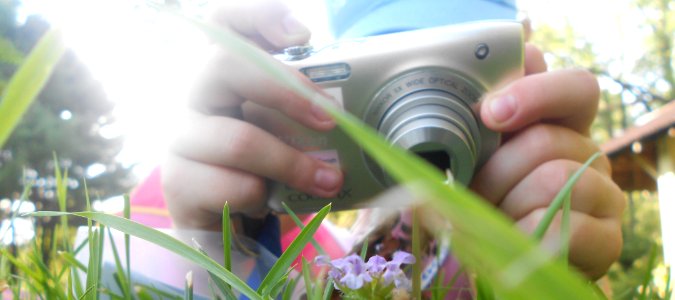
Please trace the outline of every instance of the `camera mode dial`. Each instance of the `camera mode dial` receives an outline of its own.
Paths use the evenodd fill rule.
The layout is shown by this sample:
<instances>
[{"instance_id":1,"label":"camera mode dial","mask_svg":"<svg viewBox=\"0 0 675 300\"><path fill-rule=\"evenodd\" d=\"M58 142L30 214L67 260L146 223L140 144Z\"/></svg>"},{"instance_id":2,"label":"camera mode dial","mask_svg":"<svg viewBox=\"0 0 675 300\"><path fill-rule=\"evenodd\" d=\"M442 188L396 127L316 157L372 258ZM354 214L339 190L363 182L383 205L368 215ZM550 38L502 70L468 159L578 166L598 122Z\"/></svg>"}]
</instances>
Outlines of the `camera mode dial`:
<instances>
[{"instance_id":1,"label":"camera mode dial","mask_svg":"<svg viewBox=\"0 0 675 300\"><path fill-rule=\"evenodd\" d=\"M292 46L284 49L283 51L285 55L286 55L285 60L291 61L300 60L306 58L310 56L313 50L313 47L309 45L303 45L299 46Z\"/></svg>"}]
</instances>

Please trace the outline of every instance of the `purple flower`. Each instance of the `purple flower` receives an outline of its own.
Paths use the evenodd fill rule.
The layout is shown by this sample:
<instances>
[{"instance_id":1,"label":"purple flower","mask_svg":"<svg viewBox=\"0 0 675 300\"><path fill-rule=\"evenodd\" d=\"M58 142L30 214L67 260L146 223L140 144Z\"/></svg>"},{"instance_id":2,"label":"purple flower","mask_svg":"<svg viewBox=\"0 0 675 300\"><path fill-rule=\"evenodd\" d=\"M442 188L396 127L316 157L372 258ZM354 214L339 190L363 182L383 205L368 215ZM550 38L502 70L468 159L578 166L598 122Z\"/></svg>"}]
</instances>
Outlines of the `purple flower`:
<instances>
[{"instance_id":1,"label":"purple flower","mask_svg":"<svg viewBox=\"0 0 675 300\"><path fill-rule=\"evenodd\" d=\"M372 275L376 273L381 273L385 268L387 262L382 256L376 255L370 258L366 264L367 269L370 274Z\"/></svg>"},{"instance_id":2,"label":"purple flower","mask_svg":"<svg viewBox=\"0 0 675 300\"><path fill-rule=\"evenodd\" d=\"M361 257L355 254L350 255L344 258L329 261L328 256L317 256L314 261L317 266L329 266L330 268L328 275L333 281L336 288L345 292L355 291L362 288L366 283L375 282L377 288L386 288L392 284L399 288L410 288L410 282L401 268L401 264L411 264L415 262L415 258L410 254L402 251L398 251L393 254L392 260L388 262L382 257L378 255L371 257L366 264ZM380 287L380 283L385 285Z\"/></svg>"},{"instance_id":3,"label":"purple flower","mask_svg":"<svg viewBox=\"0 0 675 300\"><path fill-rule=\"evenodd\" d=\"M386 263L385 270L382 276L384 283L387 285L394 283L395 286L399 288L409 288L410 282L400 267L403 264L413 264L415 261L415 257L409 253L401 251L396 251L393 255L392 260Z\"/></svg>"},{"instance_id":4,"label":"purple flower","mask_svg":"<svg viewBox=\"0 0 675 300\"><path fill-rule=\"evenodd\" d=\"M341 285L345 286L350 289L355 290L360 288L367 282L371 282L372 278L367 271L367 267L364 261L356 254L351 255L341 259L336 259L330 262L327 262L328 258L324 256L319 256L315 258L315 263L320 266L325 266L329 265L331 268L328 273L329 277L333 280L337 289Z\"/></svg>"},{"instance_id":5,"label":"purple flower","mask_svg":"<svg viewBox=\"0 0 675 300\"><path fill-rule=\"evenodd\" d=\"M317 266L329 266L331 263L330 258L326 255L319 255L315 257L314 262Z\"/></svg>"},{"instance_id":6,"label":"purple flower","mask_svg":"<svg viewBox=\"0 0 675 300\"><path fill-rule=\"evenodd\" d=\"M398 267L402 264L414 264L415 262L415 258L412 254L402 251L396 251L393 255L393 256L392 260L388 263L393 264L397 264Z\"/></svg>"}]
</instances>

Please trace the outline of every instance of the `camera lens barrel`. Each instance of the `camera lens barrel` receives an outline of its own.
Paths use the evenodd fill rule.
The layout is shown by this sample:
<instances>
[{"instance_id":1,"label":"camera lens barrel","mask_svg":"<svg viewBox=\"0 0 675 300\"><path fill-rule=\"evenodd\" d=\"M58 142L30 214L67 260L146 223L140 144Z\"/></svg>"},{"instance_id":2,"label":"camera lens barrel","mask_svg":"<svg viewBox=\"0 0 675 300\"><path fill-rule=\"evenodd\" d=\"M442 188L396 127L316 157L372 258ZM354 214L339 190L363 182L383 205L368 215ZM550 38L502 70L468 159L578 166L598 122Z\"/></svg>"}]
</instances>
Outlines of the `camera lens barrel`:
<instances>
[{"instance_id":1,"label":"camera lens barrel","mask_svg":"<svg viewBox=\"0 0 675 300\"><path fill-rule=\"evenodd\" d=\"M474 120L467 120L466 116L471 114L470 110L462 106L457 100L453 101L452 96L446 93L430 90L415 93L400 100L385 116L380 130L391 143L416 153L444 152L449 159L446 165L430 161L443 171L447 169L452 171L455 179L467 183L473 175L473 169L476 164L477 153L476 151L479 146L473 136L479 133ZM459 112L452 109L456 108Z\"/></svg>"},{"instance_id":2,"label":"camera lens barrel","mask_svg":"<svg viewBox=\"0 0 675 300\"><path fill-rule=\"evenodd\" d=\"M499 135L489 130L483 126L472 108L480 98L481 90L458 74L446 70L426 69L404 74L393 80L379 91L371 103L365 119L393 144L415 153L430 162L442 171L450 170L457 182L468 184L477 168L498 143ZM373 175L386 187L394 182L378 167L367 160Z\"/></svg>"}]
</instances>

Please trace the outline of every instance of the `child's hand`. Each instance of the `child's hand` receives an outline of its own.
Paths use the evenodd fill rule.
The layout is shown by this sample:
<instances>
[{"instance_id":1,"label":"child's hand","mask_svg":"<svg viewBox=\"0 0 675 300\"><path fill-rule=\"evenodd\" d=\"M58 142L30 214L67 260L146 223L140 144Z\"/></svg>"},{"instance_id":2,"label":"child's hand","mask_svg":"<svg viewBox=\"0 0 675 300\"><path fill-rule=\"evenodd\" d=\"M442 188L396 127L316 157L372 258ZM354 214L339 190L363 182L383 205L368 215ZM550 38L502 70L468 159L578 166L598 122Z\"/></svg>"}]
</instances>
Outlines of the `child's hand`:
<instances>
[{"instance_id":1,"label":"child's hand","mask_svg":"<svg viewBox=\"0 0 675 300\"><path fill-rule=\"evenodd\" d=\"M220 225L222 208L227 201L233 212L240 212L253 216L263 215L267 212L266 203L267 198L266 179L271 179L308 193L323 197L335 196L342 183L342 173L331 166L308 156L287 145L272 135L248 122L245 109L242 113L242 105L249 101L280 111L301 123L316 130L327 130L335 127L332 119L309 101L296 95L287 88L279 84L263 71L244 60L218 47L206 68L190 100L193 111L193 117L189 125L178 137L162 170L163 187L169 210L176 226L217 229ZM254 42L263 49L279 49L308 42L310 31L293 18L286 7L275 1L260 1L246 2L234 1L216 12L212 20L218 25L229 28ZM297 71L291 71L310 85L314 85ZM281 63L264 53L271 63Z\"/></svg>"},{"instance_id":2,"label":"child's hand","mask_svg":"<svg viewBox=\"0 0 675 300\"><path fill-rule=\"evenodd\" d=\"M472 188L513 218L525 232L532 232L542 217L547 207L569 178L587 159L600 150L589 137L590 126L597 113L599 90L595 77L587 71L571 70L547 72L541 51L529 45L526 52L526 76L489 96L481 107L481 118L489 128L505 133L505 141L473 179ZM621 216L625 206L623 191L611 180L611 168L608 158L603 155L595 161L583 175L572 191L570 262L593 279L601 276L618 257L622 249ZM543 246L555 252L559 247L559 218L544 239Z\"/></svg>"}]
</instances>

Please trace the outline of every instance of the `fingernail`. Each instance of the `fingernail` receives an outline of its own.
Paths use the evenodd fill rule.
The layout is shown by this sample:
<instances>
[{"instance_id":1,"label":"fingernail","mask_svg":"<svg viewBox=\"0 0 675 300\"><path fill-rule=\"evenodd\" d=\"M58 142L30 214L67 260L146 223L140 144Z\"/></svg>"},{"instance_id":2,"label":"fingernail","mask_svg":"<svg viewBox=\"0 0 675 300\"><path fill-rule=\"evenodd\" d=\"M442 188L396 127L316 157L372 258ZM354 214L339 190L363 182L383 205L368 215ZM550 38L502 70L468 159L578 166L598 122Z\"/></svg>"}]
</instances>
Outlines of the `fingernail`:
<instances>
[{"instance_id":1,"label":"fingernail","mask_svg":"<svg viewBox=\"0 0 675 300\"><path fill-rule=\"evenodd\" d=\"M494 121L498 123L502 123L508 120L515 114L516 110L516 98L512 95L508 94L508 95L501 96L489 102L489 110L492 117Z\"/></svg>"},{"instance_id":2,"label":"fingernail","mask_svg":"<svg viewBox=\"0 0 675 300\"><path fill-rule=\"evenodd\" d=\"M327 191L332 191L336 189L340 181L340 175L338 171L332 168L328 167L324 167L317 170L314 177L315 185L322 190Z\"/></svg>"},{"instance_id":3,"label":"fingernail","mask_svg":"<svg viewBox=\"0 0 675 300\"><path fill-rule=\"evenodd\" d=\"M312 104L311 111L312 114L315 119L321 122L325 122L332 121L332 117L322 108L316 104Z\"/></svg>"},{"instance_id":4,"label":"fingernail","mask_svg":"<svg viewBox=\"0 0 675 300\"><path fill-rule=\"evenodd\" d=\"M282 21L282 25L284 29L285 32L289 35L295 36L296 35L302 35L309 34L310 32L308 28L293 16L294 15L288 14Z\"/></svg>"}]
</instances>

